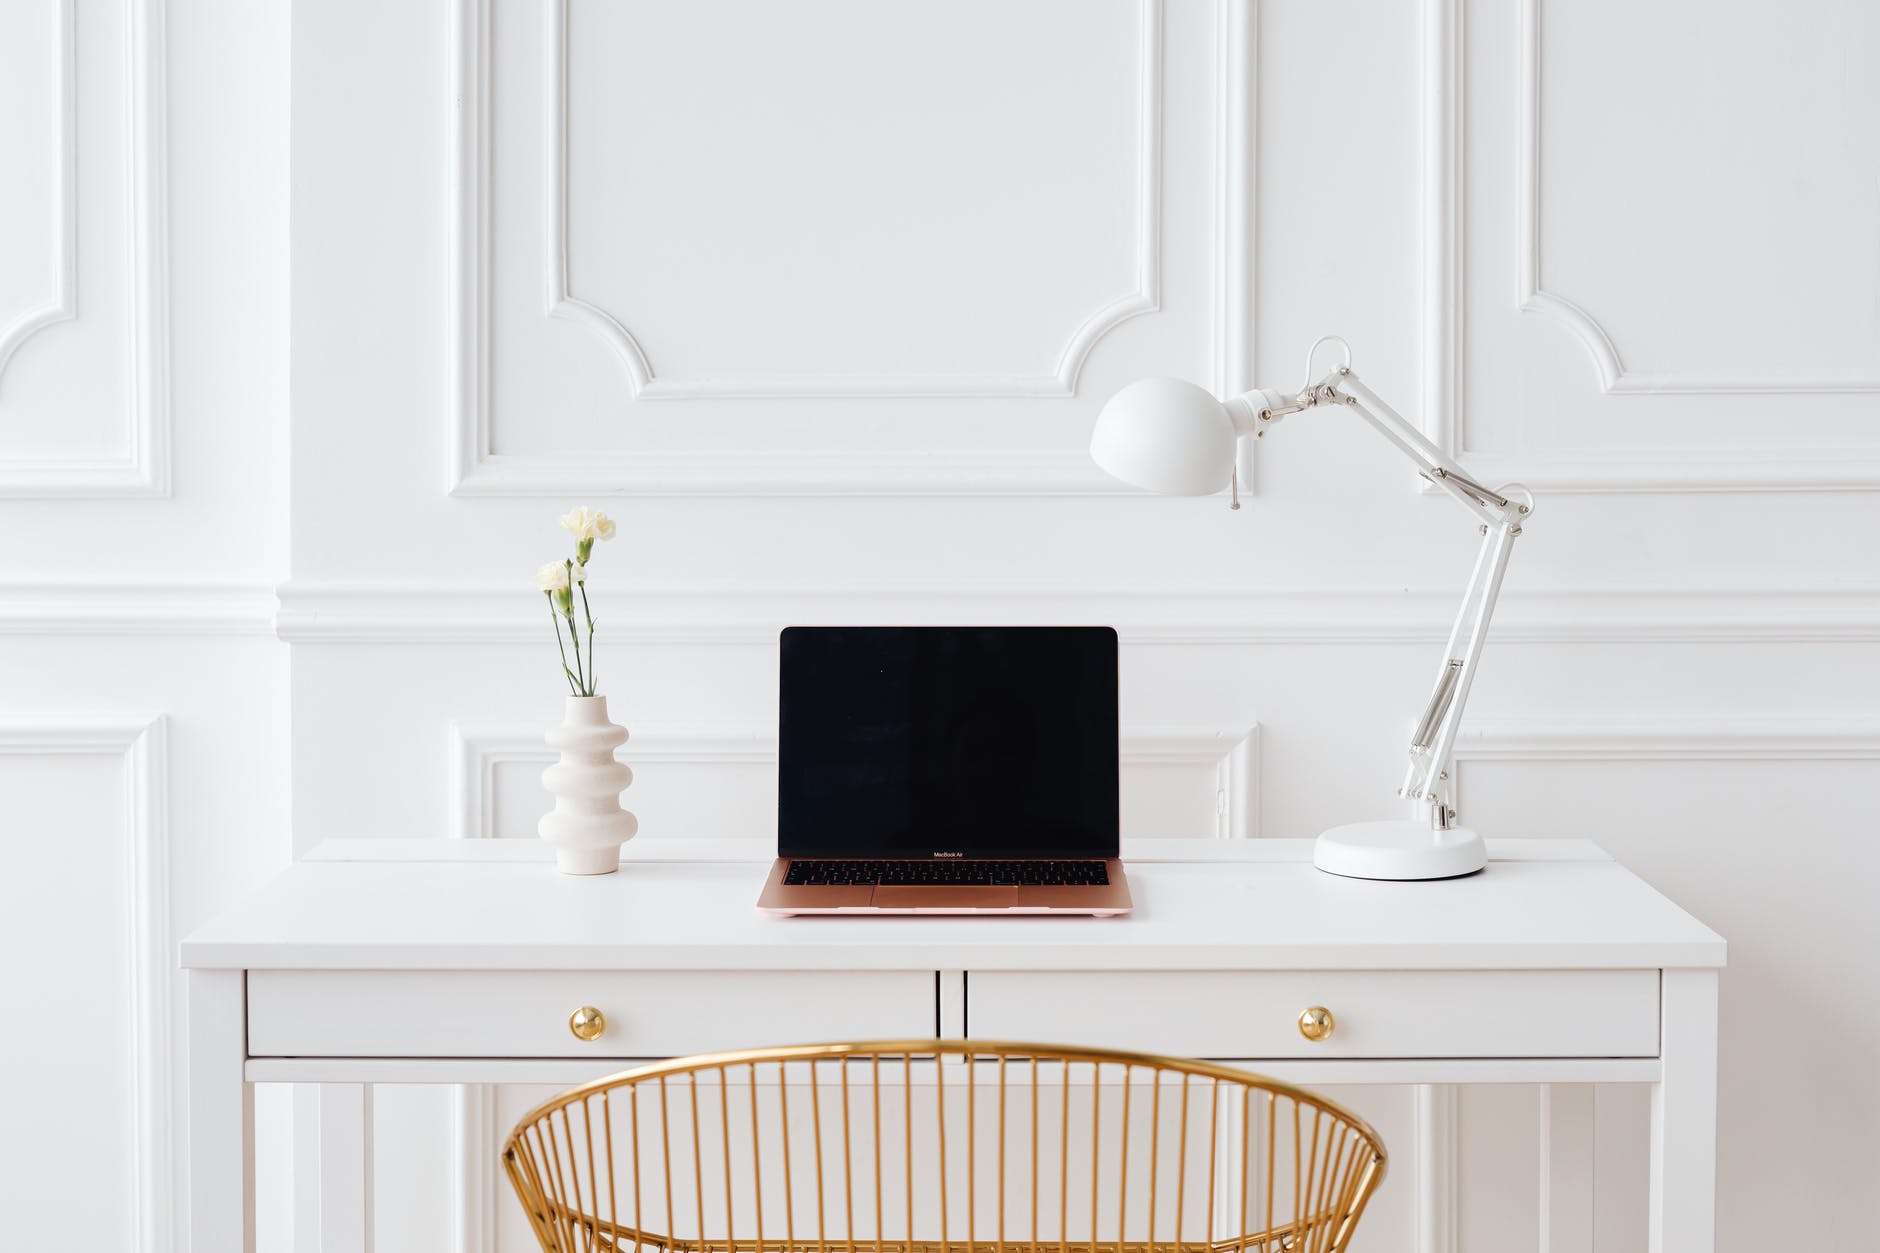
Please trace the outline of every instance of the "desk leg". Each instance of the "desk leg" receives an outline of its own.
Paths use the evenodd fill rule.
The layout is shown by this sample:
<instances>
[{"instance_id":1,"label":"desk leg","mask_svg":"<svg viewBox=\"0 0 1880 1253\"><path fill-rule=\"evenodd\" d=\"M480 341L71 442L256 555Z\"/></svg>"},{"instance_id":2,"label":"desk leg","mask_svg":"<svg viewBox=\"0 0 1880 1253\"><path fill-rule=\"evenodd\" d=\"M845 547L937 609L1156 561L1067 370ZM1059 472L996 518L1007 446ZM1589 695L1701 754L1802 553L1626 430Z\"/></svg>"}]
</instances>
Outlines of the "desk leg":
<instances>
[{"instance_id":1,"label":"desk leg","mask_svg":"<svg viewBox=\"0 0 1880 1253\"><path fill-rule=\"evenodd\" d=\"M1414 1248L1420 1253L1436 1253L1457 1248L1459 1238L1457 1145L1459 1120L1457 1087L1453 1084L1422 1084L1414 1086L1415 1116L1416 1223Z\"/></svg>"},{"instance_id":2,"label":"desk leg","mask_svg":"<svg viewBox=\"0 0 1880 1253\"><path fill-rule=\"evenodd\" d=\"M241 971L193 970L187 972L189 1247L194 1253L252 1253L255 1244L252 1086L243 1077L246 1057L244 979Z\"/></svg>"},{"instance_id":3,"label":"desk leg","mask_svg":"<svg viewBox=\"0 0 1880 1253\"><path fill-rule=\"evenodd\" d=\"M1665 970L1662 977L1661 1079L1654 1089L1651 1124L1651 1191L1649 1248L1652 1253L1713 1253L1715 1242L1715 1205L1718 997L1718 973L1708 970Z\"/></svg>"}]
</instances>

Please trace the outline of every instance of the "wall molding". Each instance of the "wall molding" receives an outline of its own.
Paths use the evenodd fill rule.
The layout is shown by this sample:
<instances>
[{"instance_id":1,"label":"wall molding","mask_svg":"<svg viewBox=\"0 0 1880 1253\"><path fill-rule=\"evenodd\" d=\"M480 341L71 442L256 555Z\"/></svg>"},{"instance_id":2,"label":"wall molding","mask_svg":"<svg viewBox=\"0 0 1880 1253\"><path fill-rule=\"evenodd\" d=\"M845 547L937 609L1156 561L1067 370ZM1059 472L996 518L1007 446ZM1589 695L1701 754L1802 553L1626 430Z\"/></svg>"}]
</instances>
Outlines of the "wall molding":
<instances>
[{"instance_id":1,"label":"wall molding","mask_svg":"<svg viewBox=\"0 0 1880 1253\"><path fill-rule=\"evenodd\" d=\"M1465 723L1458 735L1451 766L1458 809L1462 807L1469 762L1683 761L1688 762L1762 761L1767 762L1880 760L1880 716L1812 717L1755 715L1738 717L1613 717L1593 719L1476 719Z\"/></svg>"},{"instance_id":2,"label":"wall molding","mask_svg":"<svg viewBox=\"0 0 1880 1253\"><path fill-rule=\"evenodd\" d=\"M1216 833L1218 838L1257 838L1259 830L1260 727L1255 724L1240 732L1188 727L1146 727L1121 734L1121 759L1124 766L1163 764L1213 766L1219 800ZM451 835L461 838L494 838L494 782L497 766L515 763L551 764L557 753L544 743L540 727L517 724L459 720L450 725L454 807ZM772 729L751 724L652 724L632 729L632 737L621 753L635 766L653 762L716 765L776 762L778 745Z\"/></svg>"},{"instance_id":3,"label":"wall molding","mask_svg":"<svg viewBox=\"0 0 1880 1253\"><path fill-rule=\"evenodd\" d=\"M738 379L687 378L658 375L644 350L619 316L572 294L568 233L568 0L553 0L545 6L546 85L543 185L546 220L544 270L547 282L546 315L573 320L593 333L617 355L624 366L631 394L641 400L721 398L871 398L1071 397L1086 359L1098 340L1125 321L1160 308L1163 30L1162 0L1137 0L1137 83L1134 288L1094 310L1074 328L1051 369L1032 375L869 376L856 374L778 375Z\"/></svg>"},{"instance_id":4,"label":"wall molding","mask_svg":"<svg viewBox=\"0 0 1880 1253\"><path fill-rule=\"evenodd\" d=\"M1133 491L1096 468L1081 445L1073 453L1035 450L858 453L777 451L677 452L578 454L473 454L471 448L489 448L486 434L481 445L454 438L451 496L557 498L577 495L606 498L621 496L744 497L1077 496L1123 495Z\"/></svg>"},{"instance_id":5,"label":"wall molding","mask_svg":"<svg viewBox=\"0 0 1880 1253\"><path fill-rule=\"evenodd\" d=\"M75 248L77 233L76 166L77 114L76 17L75 0L51 0L55 15L52 52L54 106L48 110L55 165L49 205L53 229L53 258L50 289L44 299L19 311L14 317L0 325L0 378L14 353L41 328L75 317L77 280Z\"/></svg>"},{"instance_id":6,"label":"wall molding","mask_svg":"<svg viewBox=\"0 0 1880 1253\"><path fill-rule=\"evenodd\" d=\"M1715 375L1687 373L1641 374L1627 371L1615 341L1593 315L1583 307L1543 287L1541 226L1542 0L1523 0L1521 12L1520 99L1517 168L1519 262L1517 266L1519 308L1559 320L1580 342L1592 360L1603 392L1610 394L1752 395L1763 394L1869 393L1880 391L1880 371L1869 369L1827 372L1785 371Z\"/></svg>"},{"instance_id":7,"label":"wall molding","mask_svg":"<svg viewBox=\"0 0 1880 1253\"><path fill-rule=\"evenodd\" d=\"M1459 732L1455 756L1460 761L1802 761L1880 759L1880 717L1782 717L1757 714L1731 719L1726 717L1558 719L1474 719Z\"/></svg>"},{"instance_id":8,"label":"wall molding","mask_svg":"<svg viewBox=\"0 0 1880 1253\"><path fill-rule=\"evenodd\" d=\"M1422 197L1421 324L1423 427L1431 438L1451 454L1461 453L1462 358L1465 296L1463 276L1466 253L1463 234L1465 202L1464 0L1422 0L1420 12L1420 193Z\"/></svg>"},{"instance_id":9,"label":"wall molding","mask_svg":"<svg viewBox=\"0 0 1880 1253\"><path fill-rule=\"evenodd\" d=\"M1187 589L1007 586L978 583L898 586L761 588L644 587L611 619L610 637L638 644L770 645L783 625L821 623L1103 622L1116 626L1127 644L1211 644L1230 645L1422 643L1447 639L1458 594L1452 589L1409 590L1399 587L1266 588L1229 591ZM1880 640L1880 584L1842 587L1509 590L1497 607L1496 646L1512 643L1872 642ZM402 582L391 583L289 582L278 589L277 635L292 643L544 643L539 602L506 582Z\"/></svg>"},{"instance_id":10,"label":"wall molding","mask_svg":"<svg viewBox=\"0 0 1880 1253\"><path fill-rule=\"evenodd\" d=\"M1122 766L1163 764L1214 767L1217 804L1216 839L1252 839L1260 837L1261 727L1256 722L1243 731L1217 730L1204 727L1144 727L1122 731L1120 750Z\"/></svg>"},{"instance_id":11,"label":"wall molding","mask_svg":"<svg viewBox=\"0 0 1880 1253\"><path fill-rule=\"evenodd\" d=\"M1467 448L1464 396L1466 250L1462 242L1467 171L1464 145L1466 38L1463 0L1422 0L1422 143L1423 427L1430 437L1488 483L1516 480L1546 492L1650 492L1865 491L1880 489L1880 446L1719 448L1706 446L1480 452ZM1552 318L1570 331L1591 357L1600 396L1810 394L1880 392L1880 372L1747 374L1735 377L1628 373L1612 338L1585 309L1543 287L1541 280L1540 0L1523 0L1520 15L1516 176L1516 308Z\"/></svg>"},{"instance_id":12,"label":"wall molding","mask_svg":"<svg viewBox=\"0 0 1880 1253\"><path fill-rule=\"evenodd\" d=\"M178 581L138 581L132 582L0 580L0 634L29 636L274 635L276 602L272 584L219 584Z\"/></svg>"},{"instance_id":13,"label":"wall molding","mask_svg":"<svg viewBox=\"0 0 1880 1253\"><path fill-rule=\"evenodd\" d=\"M448 351L451 413L446 489L453 496L560 496L568 493L703 496L1110 495L1130 490L1097 470L1081 448L858 453L838 450L502 454L493 449L490 404L490 0L457 0L452 19L453 135L451 310L456 323ZM1049 372L1023 377L880 378L847 374L734 382L660 377L622 321L570 292L566 233L565 0L547 6L547 79L551 86L545 149L545 311L581 322L613 348L625 366L632 391L641 400L774 397L861 398L1065 399L1074 396L1084 363L1098 341L1124 321L1161 308L1163 0L1137 0L1138 72L1135 288L1095 310L1072 333ZM1251 220L1221 230L1221 238L1248 241L1217 281L1231 286L1245 276L1248 291L1216 298L1216 361L1238 363L1252 343ZM1253 130L1250 113L1224 128L1217 181L1222 213L1252 213ZM1255 46L1250 35L1221 50L1224 73L1231 82L1251 82Z\"/></svg>"},{"instance_id":14,"label":"wall molding","mask_svg":"<svg viewBox=\"0 0 1880 1253\"><path fill-rule=\"evenodd\" d=\"M129 327L123 362L128 393L129 452L119 457L0 457L0 498L82 498L167 497L170 493L170 442L166 75L166 0L127 1L123 9L127 26L124 105L127 248L126 321ZM71 4L67 1L60 18L66 24L68 60L62 85L69 122L61 120L68 168L76 161L77 132L75 86L79 69ZM61 305L24 333L10 326L11 344L0 342L0 367L38 326L77 315L76 287L70 284ZM75 284L77 238L74 187L68 183L64 206L67 245L63 262Z\"/></svg>"},{"instance_id":15,"label":"wall molding","mask_svg":"<svg viewBox=\"0 0 1880 1253\"><path fill-rule=\"evenodd\" d=\"M118 714L82 717L63 715L5 717L0 723L0 755L100 755L122 759L125 791L123 846L128 869L128 947L124 955L131 989L130 1106L134 1253L167 1253L177 1247L176 1162L179 1136L173 1055L173 1009L176 986L171 938L166 722L163 716Z\"/></svg>"},{"instance_id":16,"label":"wall molding","mask_svg":"<svg viewBox=\"0 0 1880 1253\"><path fill-rule=\"evenodd\" d=\"M1257 289L1258 93L1257 89L1259 0L1216 0L1217 151L1218 195L1214 257L1215 334L1213 388L1217 396L1239 395L1258 385L1255 335ZM1244 494L1257 491L1256 440L1238 440L1236 446L1238 487Z\"/></svg>"},{"instance_id":17,"label":"wall molding","mask_svg":"<svg viewBox=\"0 0 1880 1253\"><path fill-rule=\"evenodd\" d=\"M515 763L538 763L545 767L556 759L557 752L545 744L540 726L460 720L451 722L454 811L451 834L459 838L494 838L494 777L497 766ZM652 724L631 728L629 744L621 750L636 766L651 762L718 765L776 761L776 737L766 729L736 724Z\"/></svg>"}]
</instances>

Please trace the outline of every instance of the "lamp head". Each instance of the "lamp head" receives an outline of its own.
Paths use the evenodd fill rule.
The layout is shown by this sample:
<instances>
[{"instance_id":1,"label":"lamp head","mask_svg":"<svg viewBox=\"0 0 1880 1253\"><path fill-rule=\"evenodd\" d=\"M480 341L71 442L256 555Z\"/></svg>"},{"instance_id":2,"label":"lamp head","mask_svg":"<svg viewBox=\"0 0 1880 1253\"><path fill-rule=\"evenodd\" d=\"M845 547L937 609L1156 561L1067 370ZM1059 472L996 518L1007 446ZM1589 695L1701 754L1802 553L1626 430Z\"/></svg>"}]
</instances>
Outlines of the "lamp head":
<instances>
[{"instance_id":1,"label":"lamp head","mask_svg":"<svg viewBox=\"0 0 1880 1253\"><path fill-rule=\"evenodd\" d=\"M1199 385L1173 378L1149 378L1130 384L1115 394L1100 411L1091 440L1091 457L1105 471L1123 481L1158 493L1194 496L1214 494L1228 484L1234 465L1238 430L1228 407Z\"/></svg>"}]
</instances>

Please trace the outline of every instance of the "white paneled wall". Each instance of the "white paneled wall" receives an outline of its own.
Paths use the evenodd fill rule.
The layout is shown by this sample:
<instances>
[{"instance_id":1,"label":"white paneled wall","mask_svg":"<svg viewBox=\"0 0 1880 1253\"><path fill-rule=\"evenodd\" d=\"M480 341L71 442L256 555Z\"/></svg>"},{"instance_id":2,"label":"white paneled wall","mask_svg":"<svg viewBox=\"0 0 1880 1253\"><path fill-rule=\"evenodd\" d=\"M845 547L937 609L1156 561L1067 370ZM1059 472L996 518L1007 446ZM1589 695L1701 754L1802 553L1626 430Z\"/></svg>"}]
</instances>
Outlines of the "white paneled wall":
<instances>
[{"instance_id":1,"label":"white paneled wall","mask_svg":"<svg viewBox=\"0 0 1880 1253\"><path fill-rule=\"evenodd\" d=\"M289 856L286 648L272 637L273 587L285 573L287 14L275 6L166 6L159 0L9 0L0 6L0 838L7 860L0 890L0 1104L9 1132L0 1148L0 1204L7 1247L106 1246L149 1253L180 1250L181 1042L174 941L227 898L255 884ZM261 1108L271 1148L282 1143L279 1100ZM259 1181L270 1200L290 1186L278 1168Z\"/></svg>"},{"instance_id":2,"label":"white paneled wall","mask_svg":"<svg viewBox=\"0 0 1880 1253\"><path fill-rule=\"evenodd\" d=\"M764 832L773 815L776 628L788 622L1111 621L1122 631L1126 823L1133 835L1290 836L1391 811L1402 743L1469 563L1473 528L1357 424L1318 414L1279 427L1242 474L1244 505L1136 496L1102 479L1082 451L1098 405L1140 374L1293 387L1319 333L1348 336L1367 381L1492 482L1521 478L1538 492L1459 752L1464 813L1491 835L1591 835L1725 934L1721 1247L1860 1247L1880 1218L1856 1176L1876 1108L1871 836L1880 766L1880 158L1880 20L1862 0L1694 8L1661 0L1054 0L664 4L643 0L446 0L197 6L149 0L16 0L0 10L0 821L16 862L0 937L35 960L9 980L0 1055L13 1071L97 1077L74 1102L117 1189L100 1221L125 1246L166 1253L175 1057L166 956L176 934L291 855L328 836L528 837L558 682L527 572L559 551L558 512L593 502L622 525L594 564L603 661L645 831L699 837ZM1345 1093L1385 1131L1397 1162L1362 1235L1370 1251L1642 1249L1645 1109L1636 1090L1516 1087ZM266 1245L313 1244L323 1186L372 1198L380 1248L510 1253L525 1247L485 1148L529 1094L391 1088L296 1102L301 1171L263 1178ZM376 1153L314 1137L372 1115ZM0 1195L65 1193L7 1160ZM101 1025L68 1049L54 1032L80 1014Z\"/></svg>"}]
</instances>

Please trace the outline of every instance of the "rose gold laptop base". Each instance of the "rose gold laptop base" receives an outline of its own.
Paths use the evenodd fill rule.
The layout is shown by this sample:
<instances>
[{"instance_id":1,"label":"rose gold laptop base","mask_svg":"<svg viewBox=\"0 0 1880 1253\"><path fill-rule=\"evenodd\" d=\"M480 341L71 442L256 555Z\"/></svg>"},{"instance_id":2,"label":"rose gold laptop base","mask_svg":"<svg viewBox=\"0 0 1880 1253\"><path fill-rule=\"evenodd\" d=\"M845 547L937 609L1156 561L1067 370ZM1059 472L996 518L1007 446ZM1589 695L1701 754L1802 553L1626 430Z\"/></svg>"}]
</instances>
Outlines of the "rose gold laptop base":
<instances>
[{"instance_id":1,"label":"rose gold laptop base","mask_svg":"<svg viewBox=\"0 0 1880 1253\"><path fill-rule=\"evenodd\" d=\"M1106 860L1108 884L1095 886L875 885L786 886L784 881L792 859L780 858L774 862L756 907L762 912L781 916L835 914L967 915L992 914L1013 915L1046 914L1117 916L1129 913L1133 907L1122 863L1115 859Z\"/></svg>"}]
</instances>

